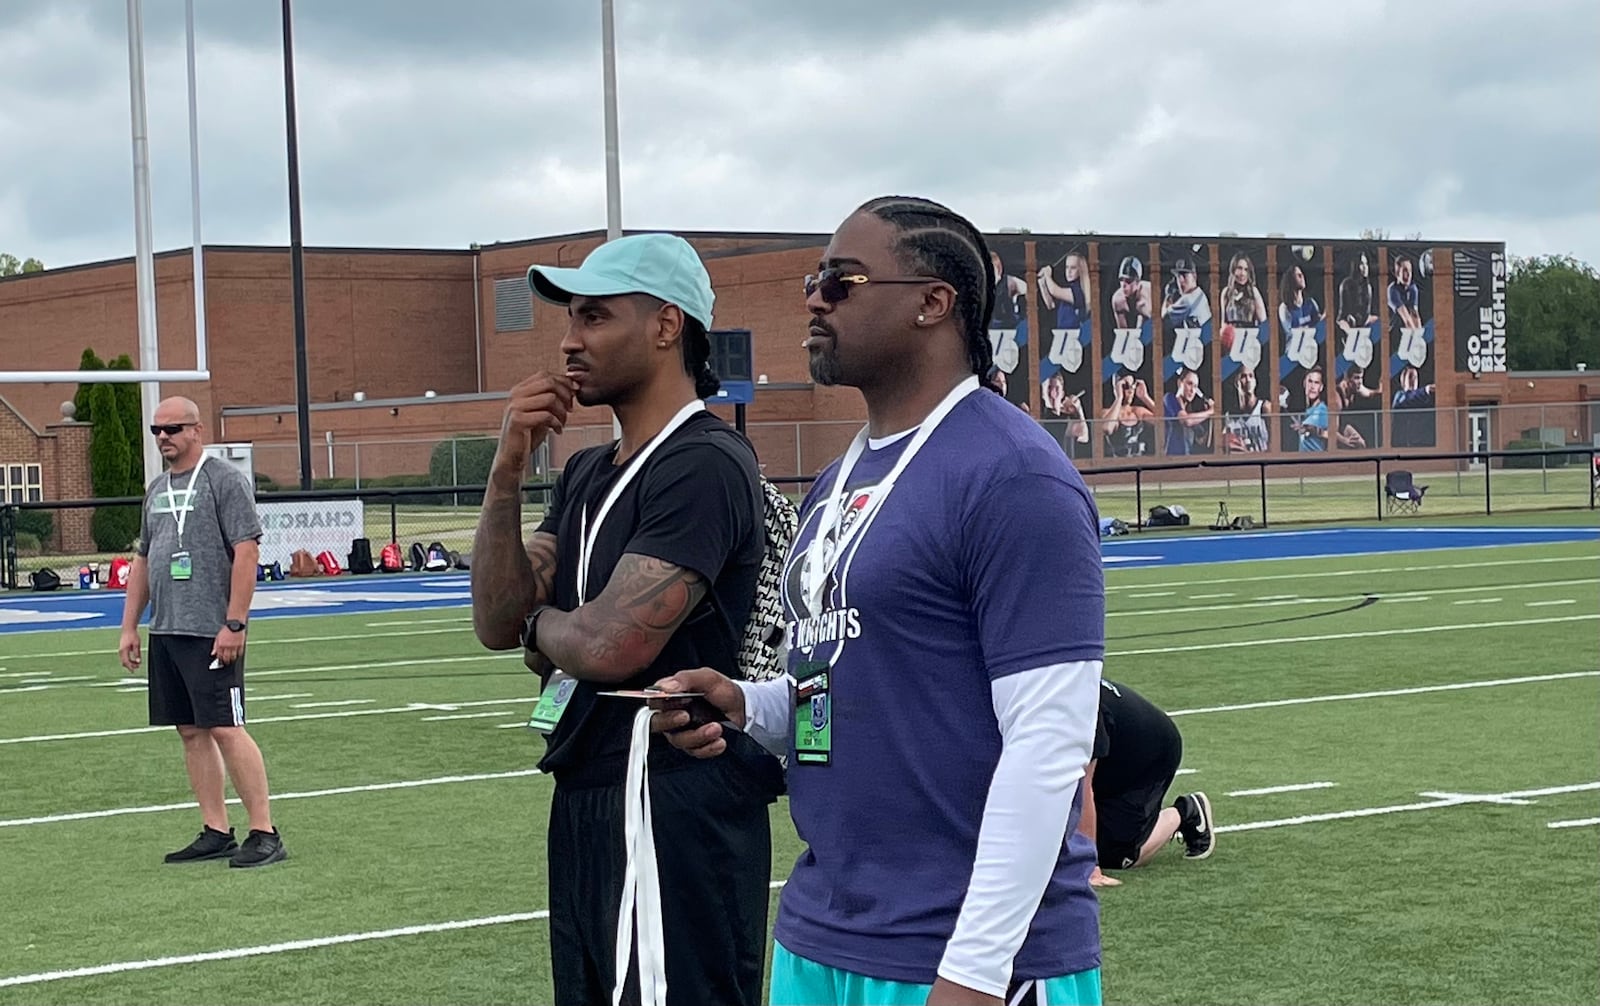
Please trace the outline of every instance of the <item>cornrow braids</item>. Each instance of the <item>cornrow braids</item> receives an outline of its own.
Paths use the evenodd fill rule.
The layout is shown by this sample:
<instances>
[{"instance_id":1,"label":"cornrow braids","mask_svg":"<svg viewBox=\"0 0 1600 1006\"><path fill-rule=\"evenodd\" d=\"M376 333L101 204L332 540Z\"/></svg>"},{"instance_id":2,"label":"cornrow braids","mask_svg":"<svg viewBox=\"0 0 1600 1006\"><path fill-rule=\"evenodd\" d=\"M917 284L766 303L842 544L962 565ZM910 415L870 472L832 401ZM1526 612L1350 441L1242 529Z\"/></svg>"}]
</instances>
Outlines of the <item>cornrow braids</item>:
<instances>
[{"instance_id":1,"label":"cornrow braids","mask_svg":"<svg viewBox=\"0 0 1600 1006\"><path fill-rule=\"evenodd\" d=\"M895 250L906 270L935 276L951 284L956 290L955 312L962 328L973 373L992 390L1000 392L991 375L995 366L988 334L996 279L988 245L976 227L967 219L937 202L917 197L889 196L872 200L859 207L894 227L898 233Z\"/></svg>"},{"instance_id":2,"label":"cornrow braids","mask_svg":"<svg viewBox=\"0 0 1600 1006\"><path fill-rule=\"evenodd\" d=\"M708 332L699 320L685 314L683 331L680 338L683 348L685 371L694 379L697 398L705 399L715 395L721 388L720 380L711 367L709 360L711 348Z\"/></svg>"}]
</instances>

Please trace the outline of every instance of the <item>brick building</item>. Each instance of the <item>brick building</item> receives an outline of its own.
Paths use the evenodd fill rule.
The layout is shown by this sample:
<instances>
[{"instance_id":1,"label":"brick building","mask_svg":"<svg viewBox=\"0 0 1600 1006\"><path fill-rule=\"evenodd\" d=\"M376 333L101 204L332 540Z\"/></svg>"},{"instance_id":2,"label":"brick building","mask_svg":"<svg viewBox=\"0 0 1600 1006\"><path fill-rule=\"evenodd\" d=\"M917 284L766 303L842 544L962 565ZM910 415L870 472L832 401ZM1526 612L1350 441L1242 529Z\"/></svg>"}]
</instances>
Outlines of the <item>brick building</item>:
<instances>
[{"instance_id":1,"label":"brick building","mask_svg":"<svg viewBox=\"0 0 1600 1006\"><path fill-rule=\"evenodd\" d=\"M350 445L363 444L356 463L366 476L425 472L433 443L452 434L497 431L503 391L525 374L558 361L565 313L530 297L524 277L530 263L574 266L604 238L596 231L457 250L307 248L305 286L314 474L350 475ZM864 414L856 391L813 386L800 345L806 322L800 279L816 267L825 234L685 233L703 255L717 291L716 324L752 330L758 391L748 414L751 436L772 474L809 474L842 449ZM206 248L206 325L212 380L207 384L163 384L162 393L195 398L215 440L254 443L257 471L291 484L298 473L290 260L285 248L214 246ZM1461 369L1464 347L1477 333L1457 332L1458 320L1477 316L1451 303L1462 248L1488 257L1497 246L1457 246L1440 241L1427 253L1429 302L1443 305L1428 322L1430 384L1435 385L1436 451L1505 446L1529 429L1563 430L1566 443L1591 442L1600 384L1586 373L1524 375ZM73 369L86 346L104 358L137 353L134 263L126 259L0 279L0 365L8 369ZM47 499L87 491L87 479L67 473L80 433L59 423L61 403L73 396L74 384L11 384L3 389L10 405L0 412L0 467L38 465L38 491ZM1106 297L1122 250L1134 248L1156 290L1175 262L1174 239L1001 235L993 243L1027 291L1019 325L1040 333L1052 319L1039 299L1039 265L1060 264L1059 248L1076 247ZM193 368L194 295L189 251L156 255L157 316L163 369ZM1339 289L1335 265L1349 243L1291 244L1259 242L1265 302L1276 317L1280 265L1297 266L1288 249L1317 262L1309 287L1330 313ZM1051 427L1036 380L1048 339L1027 340L1009 397ZM1234 240L1207 238L1179 243L1206 263L1200 285L1217 303ZM607 411L580 408L552 454L556 466L569 450L610 436ZM1085 386L1106 386L1110 364L1097 328L1082 361ZM1274 392L1285 340L1263 328L1264 373ZM1221 401L1223 352L1208 342L1204 391ZM1389 247L1372 247L1373 278L1381 291L1394 255ZM1096 442L1075 457L1087 469L1110 459ZM1338 334L1330 330L1322 359L1338 366ZM1377 297L1372 308L1382 327L1392 322L1387 304ZM1148 367L1164 361L1158 325ZM1475 432L1472 410L1494 414ZM1159 398L1161 378L1152 370L1152 394ZM1381 433L1392 430L1384 409Z\"/></svg>"}]
</instances>

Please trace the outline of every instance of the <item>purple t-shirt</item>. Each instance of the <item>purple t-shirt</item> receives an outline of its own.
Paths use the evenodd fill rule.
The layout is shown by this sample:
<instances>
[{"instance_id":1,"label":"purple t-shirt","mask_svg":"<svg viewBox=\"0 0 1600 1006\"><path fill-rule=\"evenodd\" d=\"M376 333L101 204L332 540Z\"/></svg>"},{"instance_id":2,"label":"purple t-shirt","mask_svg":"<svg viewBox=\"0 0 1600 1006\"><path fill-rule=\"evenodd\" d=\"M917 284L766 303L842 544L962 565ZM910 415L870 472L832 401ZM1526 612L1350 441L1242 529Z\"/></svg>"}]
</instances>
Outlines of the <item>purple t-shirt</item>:
<instances>
[{"instance_id":1,"label":"purple t-shirt","mask_svg":"<svg viewBox=\"0 0 1600 1006\"><path fill-rule=\"evenodd\" d=\"M1096 507L1078 472L1038 422L986 389L958 403L900 476L889 498L836 563L824 611L810 611L801 568L839 464L825 470L802 507L800 529L784 573L791 670L807 660L831 664L831 761L823 766L789 761L790 806L800 837L807 845L781 895L774 936L791 952L829 966L890 981L932 983L959 914L972 871L989 786L1002 749L990 683L1001 677L1059 663L1104 659L1104 592ZM1097 967L1100 959L1097 899L1086 881L1096 859L1093 845L1077 833L1080 789L1057 866L1014 964L1014 979L1046 979ZM865 450L851 475L842 527L912 440L906 436L877 450Z\"/></svg>"}]
</instances>

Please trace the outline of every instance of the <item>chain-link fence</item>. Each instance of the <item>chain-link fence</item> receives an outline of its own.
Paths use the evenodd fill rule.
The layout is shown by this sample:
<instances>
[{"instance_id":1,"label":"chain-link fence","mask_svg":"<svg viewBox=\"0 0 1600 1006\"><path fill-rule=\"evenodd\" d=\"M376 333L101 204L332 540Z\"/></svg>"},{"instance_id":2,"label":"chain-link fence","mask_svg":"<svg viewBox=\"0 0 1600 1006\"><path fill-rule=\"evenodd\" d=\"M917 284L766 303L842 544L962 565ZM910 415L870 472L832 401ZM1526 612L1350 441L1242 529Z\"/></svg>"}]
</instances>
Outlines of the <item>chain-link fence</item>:
<instances>
[{"instance_id":1,"label":"chain-link fence","mask_svg":"<svg viewBox=\"0 0 1600 1006\"><path fill-rule=\"evenodd\" d=\"M1147 526L1153 507L1182 507L1193 525L1211 526L1224 510L1229 520L1247 516L1254 525L1398 519L1393 480L1405 473L1422 491L1421 516L1447 516L1595 507L1600 480L1600 451L1587 447L1527 451L1380 455L1356 459L1327 454L1305 458L1212 458L1083 469L1102 517L1115 517L1137 530ZM327 551L345 565L354 539L368 538L376 555L384 543L397 543L409 559L412 544L470 554L484 486L479 484L257 492L263 528L262 561L287 566L294 550ZM134 544L104 538L120 524L93 515L120 508L138 528L138 498L55 502L23 502L0 505L0 589L26 586L31 572L49 567L66 583L107 578L113 559L132 557ZM767 477L797 499L829 459L841 452L853 425L839 424L798 440L795 456L807 458L808 469L779 473L767 462ZM542 517L553 482L544 479L524 485L523 522L529 529Z\"/></svg>"}]
</instances>

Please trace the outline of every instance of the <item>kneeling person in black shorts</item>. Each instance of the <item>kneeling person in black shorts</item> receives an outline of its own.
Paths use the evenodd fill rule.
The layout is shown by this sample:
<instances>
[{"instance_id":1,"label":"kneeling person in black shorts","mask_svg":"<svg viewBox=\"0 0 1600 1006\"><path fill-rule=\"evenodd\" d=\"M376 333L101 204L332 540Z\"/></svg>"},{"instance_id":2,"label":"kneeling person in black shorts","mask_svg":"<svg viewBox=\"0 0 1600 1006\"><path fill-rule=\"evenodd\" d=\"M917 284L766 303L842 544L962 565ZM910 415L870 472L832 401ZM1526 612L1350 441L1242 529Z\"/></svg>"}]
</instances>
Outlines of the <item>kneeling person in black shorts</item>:
<instances>
[{"instance_id":1,"label":"kneeling person in black shorts","mask_svg":"<svg viewBox=\"0 0 1600 1006\"><path fill-rule=\"evenodd\" d=\"M183 397L160 402L151 431L169 468L148 487L143 512L139 551L130 571L119 652L123 666L136 673L141 665L139 619L150 605L149 723L176 726L183 743L186 769L202 815L203 828L191 844L166 856L168 863L227 858L234 867L262 866L284 859L287 853L270 817L267 778L261 752L244 727L244 657L246 624L255 585L261 527L248 477L223 461L205 462L203 425L195 403ZM249 816L249 835L239 844L229 824L224 791L225 768Z\"/></svg>"},{"instance_id":2,"label":"kneeling person in black shorts","mask_svg":"<svg viewBox=\"0 0 1600 1006\"><path fill-rule=\"evenodd\" d=\"M1155 705L1125 685L1102 678L1099 713L1092 758L1085 779L1086 797L1079 831L1097 843L1099 864L1090 880L1097 886L1115 886L1121 882L1104 875L1102 869L1128 869L1148 863L1176 834L1185 842L1187 859L1208 858L1214 847L1212 812L1207 796L1202 792L1178 796L1168 808L1161 805L1182 761L1182 738L1171 718Z\"/></svg>"}]
</instances>

